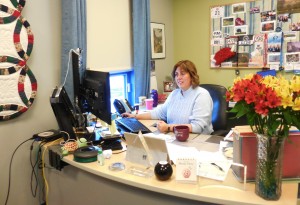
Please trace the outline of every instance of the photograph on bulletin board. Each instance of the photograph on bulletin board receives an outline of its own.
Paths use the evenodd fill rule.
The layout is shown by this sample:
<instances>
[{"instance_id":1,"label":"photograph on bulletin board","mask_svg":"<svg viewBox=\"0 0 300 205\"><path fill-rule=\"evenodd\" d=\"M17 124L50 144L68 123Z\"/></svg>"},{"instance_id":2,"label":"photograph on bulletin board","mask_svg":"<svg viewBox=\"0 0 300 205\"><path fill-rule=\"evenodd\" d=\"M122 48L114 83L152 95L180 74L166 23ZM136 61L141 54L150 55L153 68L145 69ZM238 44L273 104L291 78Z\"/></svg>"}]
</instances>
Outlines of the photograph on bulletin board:
<instances>
[{"instance_id":1,"label":"photograph on bulletin board","mask_svg":"<svg viewBox=\"0 0 300 205\"><path fill-rule=\"evenodd\" d=\"M295 0L278 0L277 3L277 10L279 14L286 13L300 13L300 2Z\"/></svg>"},{"instance_id":2,"label":"photograph on bulletin board","mask_svg":"<svg viewBox=\"0 0 300 205\"><path fill-rule=\"evenodd\" d=\"M265 69L272 68L283 69L286 67L290 72L291 68L300 68L300 62L297 57L300 49L300 1L278 0L256 0L229 4L217 5L210 8L211 17L210 24L210 62L211 68L226 69L230 68L249 69Z\"/></svg>"}]
</instances>

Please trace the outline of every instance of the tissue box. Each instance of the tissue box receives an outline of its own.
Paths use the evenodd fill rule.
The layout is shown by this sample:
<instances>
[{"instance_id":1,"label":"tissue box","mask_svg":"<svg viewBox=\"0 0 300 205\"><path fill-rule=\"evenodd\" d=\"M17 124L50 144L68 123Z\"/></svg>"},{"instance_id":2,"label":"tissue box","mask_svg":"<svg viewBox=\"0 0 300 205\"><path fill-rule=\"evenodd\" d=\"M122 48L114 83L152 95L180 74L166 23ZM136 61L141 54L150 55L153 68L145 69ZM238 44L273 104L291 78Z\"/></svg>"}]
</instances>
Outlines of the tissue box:
<instances>
[{"instance_id":1,"label":"tissue box","mask_svg":"<svg viewBox=\"0 0 300 205\"><path fill-rule=\"evenodd\" d=\"M233 162L246 165L247 167L247 181L254 181L256 173L256 163L257 145L256 136L251 130L250 126L237 126L232 130L234 130L233 135ZM282 173L283 179L300 179L300 160L299 162L300 154L300 133L297 129L290 132L289 137L285 140L283 159L283 166ZM237 167L236 166L232 168L235 175L241 182L244 178L244 172L243 168Z\"/></svg>"}]
</instances>

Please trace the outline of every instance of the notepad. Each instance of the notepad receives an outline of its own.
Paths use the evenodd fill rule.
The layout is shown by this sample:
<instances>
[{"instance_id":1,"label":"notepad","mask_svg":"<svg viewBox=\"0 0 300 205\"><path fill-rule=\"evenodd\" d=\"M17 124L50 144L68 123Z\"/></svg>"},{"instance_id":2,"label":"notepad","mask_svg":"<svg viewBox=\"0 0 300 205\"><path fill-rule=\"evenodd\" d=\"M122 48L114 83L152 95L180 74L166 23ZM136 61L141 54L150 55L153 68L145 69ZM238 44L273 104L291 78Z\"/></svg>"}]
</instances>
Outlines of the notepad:
<instances>
[{"instance_id":1,"label":"notepad","mask_svg":"<svg viewBox=\"0 0 300 205\"><path fill-rule=\"evenodd\" d=\"M204 177L216 180L223 181L224 181L226 177L231 166L232 162L231 160L227 160L217 161L213 160L215 161L198 161L197 166L198 172L198 176Z\"/></svg>"}]
</instances>

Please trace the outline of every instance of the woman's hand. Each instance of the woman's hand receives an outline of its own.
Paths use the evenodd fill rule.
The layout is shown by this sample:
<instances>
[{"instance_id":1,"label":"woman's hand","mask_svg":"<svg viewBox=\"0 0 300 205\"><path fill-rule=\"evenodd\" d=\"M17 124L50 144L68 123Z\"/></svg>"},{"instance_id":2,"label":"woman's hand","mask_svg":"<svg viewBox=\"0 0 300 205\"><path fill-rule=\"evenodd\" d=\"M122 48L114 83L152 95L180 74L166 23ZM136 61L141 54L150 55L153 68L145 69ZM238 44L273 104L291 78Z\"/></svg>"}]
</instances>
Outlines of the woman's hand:
<instances>
[{"instance_id":1,"label":"woman's hand","mask_svg":"<svg viewBox=\"0 0 300 205\"><path fill-rule=\"evenodd\" d=\"M124 118L135 118L136 115L128 113L123 113L120 115Z\"/></svg>"},{"instance_id":2,"label":"woman's hand","mask_svg":"<svg viewBox=\"0 0 300 205\"><path fill-rule=\"evenodd\" d=\"M157 124L157 128L161 133L168 132L168 124L163 121L158 121Z\"/></svg>"}]
</instances>

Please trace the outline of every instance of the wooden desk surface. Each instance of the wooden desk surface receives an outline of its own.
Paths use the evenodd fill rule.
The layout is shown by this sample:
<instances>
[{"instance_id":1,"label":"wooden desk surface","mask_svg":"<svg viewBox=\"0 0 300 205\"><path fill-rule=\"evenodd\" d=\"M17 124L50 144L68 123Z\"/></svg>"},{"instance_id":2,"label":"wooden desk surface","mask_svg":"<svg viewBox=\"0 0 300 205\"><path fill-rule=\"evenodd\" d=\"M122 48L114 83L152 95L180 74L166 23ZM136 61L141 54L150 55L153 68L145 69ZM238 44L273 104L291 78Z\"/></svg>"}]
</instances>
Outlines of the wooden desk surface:
<instances>
[{"instance_id":1,"label":"wooden desk surface","mask_svg":"<svg viewBox=\"0 0 300 205\"><path fill-rule=\"evenodd\" d=\"M109 165L115 162L123 162L127 168L135 165L125 160L126 152L121 152L123 153L115 154L109 159L105 159L105 166L99 166L97 162L87 163L78 163L73 160L73 155L69 155L63 158L63 160L73 166L90 173L121 183L139 188L172 196L180 197L193 200L221 204L239 205L244 204L252 204L293 205L297 205L297 199L298 183L284 181L282 185L282 197L277 201L267 201L257 196L254 191L255 187L254 183L247 183L245 191L235 187L242 187L242 185L236 180L231 171L227 175L226 183L198 177L198 184L189 184L177 182L175 179L175 166L173 166L173 175L168 181L160 181L156 179L155 175L149 178L145 178L126 173L126 170L120 171L113 171L109 170ZM153 121L144 121L144 124L148 125L153 124Z\"/></svg>"}]
</instances>

